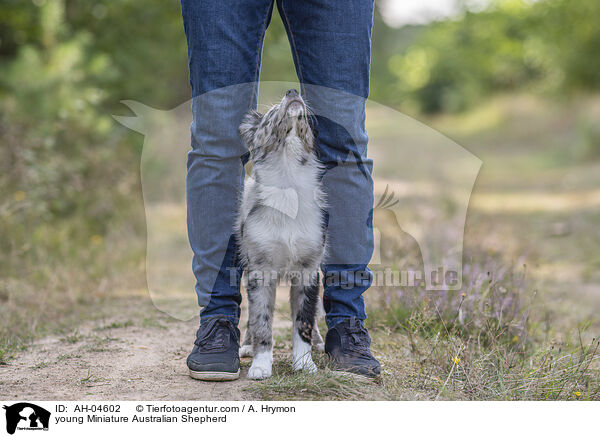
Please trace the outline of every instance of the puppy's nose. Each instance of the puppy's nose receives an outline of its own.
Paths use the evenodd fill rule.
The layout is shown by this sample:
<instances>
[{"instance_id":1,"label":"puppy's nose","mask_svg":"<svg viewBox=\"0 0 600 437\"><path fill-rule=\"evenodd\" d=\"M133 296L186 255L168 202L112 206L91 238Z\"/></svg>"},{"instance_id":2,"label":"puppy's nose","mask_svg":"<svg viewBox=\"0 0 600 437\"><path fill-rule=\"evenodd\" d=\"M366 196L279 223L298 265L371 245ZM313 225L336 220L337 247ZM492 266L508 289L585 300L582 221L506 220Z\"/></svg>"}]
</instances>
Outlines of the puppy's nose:
<instances>
[{"instance_id":1,"label":"puppy's nose","mask_svg":"<svg viewBox=\"0 0 600 437\"><path fill-rule=\"evenodd\" d=\"M299 95L299 94L297 90L295 89L291 89L286 92L286 97L291 97L289 98L296 97Z\"/></svg>"}]
</instances>

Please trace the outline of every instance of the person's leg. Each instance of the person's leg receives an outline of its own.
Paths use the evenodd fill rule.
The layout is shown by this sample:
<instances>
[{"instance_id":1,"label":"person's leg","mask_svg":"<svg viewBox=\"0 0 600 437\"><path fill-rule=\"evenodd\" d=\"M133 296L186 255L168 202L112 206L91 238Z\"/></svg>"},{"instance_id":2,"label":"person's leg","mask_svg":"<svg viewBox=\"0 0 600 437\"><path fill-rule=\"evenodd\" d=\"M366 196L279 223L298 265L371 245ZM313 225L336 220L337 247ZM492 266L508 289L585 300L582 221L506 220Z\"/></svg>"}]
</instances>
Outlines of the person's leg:
<instances>
[{"instance_id":1,"label":"person's leg","mask_svg":"<svg viewBox=\"0 0 600 437\"><path fill-rule=\"evenodd\" d=\"M365 102L369 92L370 46L374 0L278 0L278 7L287 30L304 96L315 113L318 133L317 138L318 154L326 169L322 180L328 203L327 247L326 257L321 267L324 273L324 302L328 330L325 341L325 350L334 369L370 376L377 376L382 368L370 351L370 337L364 326L366 315L363 294L373 281L368 265L373 251L373 200L372 161L366 156L368 139L365 127Z\"/></svg>"},{"instance_id":2,"label":"person's leg","mask_svg":"<svg viewBox=\"0 0 600 437\"><path fill-rule=\"evenodd\" d=\"M278 0L277 4L288 34L303 94L316 116L318 134L317 143L319 157L327 169L323 179L328 205L327 256L321 267L324 273L324 303L327 323L330 328L345 319L352 318L362 321L366 319L363 293L371 285L372 275L368 267L373 249L373 236L372 215L373 201L372 162L366 155L368 138L365 128L365 103L369 90L371 32L373 15L373 0Z\"/></svg>"},{"instance_id":3,"label":"person's leg","mask_svg":"<svg viewBox=\"0 0 600 437\"><path fill-rule=\"evenodd\" d=\"M188 48L190 81L193 94L191 136L192 149L188 155L187 192L188 232L193 254L193 269L196 279L196 290L203 320L217 316L225 316L237 325L240 312L239 306L241 302L240 285L241 270L236 260L236 247L233 229L240 191L244 177L242 158L246 151L238 135L238 127L244 114L256 104L262 46L266 29L271 18L272 0L229 0L213 1L181 0L182 13Z\"/></svg>"},{"instance_id":4,"label":"person's leg","mask_svg":"<svg viewBox=\"0 0 600 437\"><path fill-rule=\"evenodd\" d=\"M201 322L192 351L186 360L191 377L204 380L231 380L239 377L239 331L237 327L241 304L240 283L241 270L237 261L234 228L239 196L244 177L243 160L246 151L238 135L238 126L248 109L256 106L262 46L265 32L271 17L272 0L223 0L219 1L181 0L182 14L188 45L190 80L193 94L191 136L192 149L188 155L187 189L188 231L190 243L194 254L193 263L199 305L203 307L200 314Z\"/></svg>"}]
</instances>

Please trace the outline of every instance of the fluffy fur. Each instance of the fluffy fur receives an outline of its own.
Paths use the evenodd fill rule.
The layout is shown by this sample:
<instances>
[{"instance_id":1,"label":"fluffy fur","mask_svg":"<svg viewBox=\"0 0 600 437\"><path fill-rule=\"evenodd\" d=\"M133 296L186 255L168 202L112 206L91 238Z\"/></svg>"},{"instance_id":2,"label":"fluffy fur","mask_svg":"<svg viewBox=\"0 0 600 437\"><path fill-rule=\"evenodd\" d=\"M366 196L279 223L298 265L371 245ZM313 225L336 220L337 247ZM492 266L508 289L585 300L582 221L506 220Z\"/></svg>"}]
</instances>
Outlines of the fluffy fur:
<instances>
[{"instance_id":1,"label":"fluffy fur","mask_svg":"<svg viewBox=\"0 0 600 437\"><path fill-rule=\"evenodd\" d=\"M253 361L248 373L249 378L259 379L271 376L273 355L272 326L277 280L287 278L291 283L290 297L293 325L293 363L296 370L317 371L311 356L311 342L322 348L323 342L315 322L319 298L319 266L323 258L325 235L323 217L325 197L320 184L322 169L314 152L314 140L305 103L295 90L289 90L279 105L275 105L264 115L254 111L247 114L239 128L240 135L249 148L253 174L246 181L237 224L237 236L248 285L249 316L247 332L240 352L240 356L254 356Z\"/></svg>"}]
</instances>

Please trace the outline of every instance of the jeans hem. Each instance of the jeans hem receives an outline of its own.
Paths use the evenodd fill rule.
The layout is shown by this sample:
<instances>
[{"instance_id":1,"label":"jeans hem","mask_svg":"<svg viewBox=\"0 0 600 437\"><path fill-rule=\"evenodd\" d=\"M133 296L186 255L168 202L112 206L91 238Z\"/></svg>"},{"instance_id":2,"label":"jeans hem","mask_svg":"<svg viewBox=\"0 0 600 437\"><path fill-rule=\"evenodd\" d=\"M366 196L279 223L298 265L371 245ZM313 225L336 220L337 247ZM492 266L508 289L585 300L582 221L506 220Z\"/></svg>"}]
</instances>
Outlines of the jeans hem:
<instances>
[{"instance_id":1,"label":"jeans hem","mask_svg":"<svg viewBox=\"0 0 600 437\"><path fill-rule=\"evenodd\" d=\"M334 327L345 320L349 319L353 317L358 320L360 320L362 325L364 326L364 323L366 319L362 319L358 317L354 316L338 316L330 317L326 316L326 323L328 328L330 329Z\"/></svg>"},{"instance_id":2,"label":"jeans hem","mask_svg":"<svg viewBox=\"0 0 600 437\"><path fill-rule=\"evenodd\" d=\"M222 318L224 317L230 319L235 326L237 327L239 323L239 318L234 315L222 314L218 314L202 315L201 313L200 318L201 325L202 323L214 318Z\"/></svg>"}]
</instances>

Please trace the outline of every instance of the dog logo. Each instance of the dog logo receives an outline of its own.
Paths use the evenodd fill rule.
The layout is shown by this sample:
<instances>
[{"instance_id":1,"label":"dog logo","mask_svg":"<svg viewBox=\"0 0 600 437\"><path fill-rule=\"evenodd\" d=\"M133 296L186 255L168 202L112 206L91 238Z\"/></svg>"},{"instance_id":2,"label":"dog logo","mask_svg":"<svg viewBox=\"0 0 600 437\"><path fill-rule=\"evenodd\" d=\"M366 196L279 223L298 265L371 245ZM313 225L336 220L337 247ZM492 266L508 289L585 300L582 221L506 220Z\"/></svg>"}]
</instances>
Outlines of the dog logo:
<instances>
[{"instance_id":1,"label":"dog logo","mask_svg":"<svg viewBox=\"0 0 600 437\"><path fill-rule=\"evenodd\" d=\"M373 127L368 126L370 150L378 164L372 168L373 190L377 201L364 208L366 212L357 212L357 202L352 193L327 193L328 210L342 212L329 215L328 240L347 242L349 236L374 231L374 244L353 246L353 250L327 251L330 264L364 264L370 249L373 253L369 263L382 272L402 248L393 247L399 239L411 240L418 249L423 268L423 278L427 290L460 290L462 283L463 240L469 202L482 161L468 150L426 125L391 108L334 89L304 84L312 100L308 102L316 116L330 120L349 134L356 149L339 158L339 164L327 169L323 177L323 186L346 186L338 182L347 180L347 174L363 174L368 181L369 162L359 157L365 151L366 141L356 121L356 111L347 109L365 103ZM219 129L225 125L236 128L241 120L230 115L235 111L213 111L211 104L215 101L226 103L228 108L248 108L247 97L255 84L239 84L206 93L169 110L159 110L131 100L122 101L135 115L112 116L121 124L144 135L140 169L147 228L146 277L150 296L158 309L182 320L189 320L197 314L197 296L186 291L195 288L196 279L185 271L193 255L187 237L186 183L187 165L185 157L190 151L191 107L203 116L197 121L218 140ZM270 206L291 217L297 216L299 199L293 190L267 186L270 193ZM282 90L294 87L294 83L274 82L260 82L262 101L279 100ZM246 156L247 148L235 139L224 136L230 159ZM211 251L207 265L221 266L225 260L226 246ZM214 285L221 269L207 269L205 283ZM177 306L169 304L174 293L180 296ZM237 207L236 196L230 196L232 211ZM358 215L365 215L363 221L347 220ZM227 220L216 225L231 227ZM218 228L214 235L227 234ZM380 254L382 247L390 250Z\"/></svg>"},{"instance_id":2,"label":"dog logo","mask_svg":"<svg viewBox=\"0 0 600 437\"><path fill-rule=\"evenodd\" d=\"M25 402L2 407L6 410L6 429L9 434L14 434L16 430L48 430L51 413L45 409L31 403L23 403Z\"/></svg>"}]
</instances>

